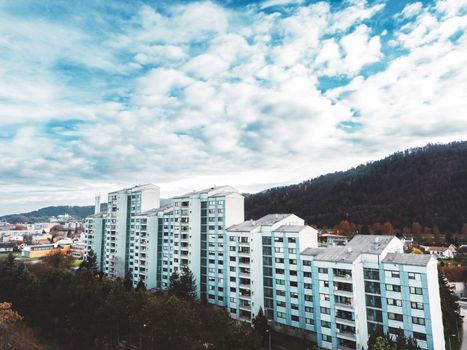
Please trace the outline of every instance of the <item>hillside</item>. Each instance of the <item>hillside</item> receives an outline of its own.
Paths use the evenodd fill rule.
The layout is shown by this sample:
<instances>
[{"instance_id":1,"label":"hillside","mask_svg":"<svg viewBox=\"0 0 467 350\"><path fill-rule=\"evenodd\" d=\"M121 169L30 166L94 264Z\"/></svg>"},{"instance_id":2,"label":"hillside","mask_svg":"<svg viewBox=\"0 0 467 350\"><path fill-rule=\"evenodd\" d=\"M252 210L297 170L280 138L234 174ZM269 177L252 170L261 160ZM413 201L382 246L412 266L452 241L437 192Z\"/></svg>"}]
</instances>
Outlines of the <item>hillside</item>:
<instances>
[{"instance_id":1,"label":"hillside","mask_svg":"<svg viewBox=\"0 0 467 350\"><path fill-rule=\"evenodd\" d=\"M332 227L344 218L356 224L369 224L389 220L395 226L401 228L415 222L431 227L437 225L443 231L458 232L467 221L467 142L456 142L444 145L431 145L396 153L384 159L356 167L347 171L329 174L295 185L273 188L259 193L246 196L245 207L247 219L260 217L268 213L281 212L292 212L302 217L310 224Z\"/></svg>"},{"instance_id":2,"label":"hillside","mask_svg":"<svg viewBox=\"0 0 467 350\"><path fill-rule=\"evenodd\" d=\"M66 214L68 214L78 219L81 219L85 217L94 213L94 205L90 206L51 206L42 208L38 210L25 213L7 215L0 218L0 220L5 220L11 223L38 222L49 221L50 216L56 216Z\"/></svg>"},{"instance_id":3,"label":"hillside","mask_svg":"<svg viewBox=\"0 0 467 350\"><path fill-rule=\"evenodd\" d=\"M45 222L49 221L50 217L59 215L68 214L72 216L77 219L82 219L94 213L94 204L89 206L51 206L43 208L33 211L24 213L7 215L0 217L0 221L4 220L10 223L24 223ZM163 206L169 203L168 199L160 198L160 205ZM106 211L107 203L101 203L101 212Z\"/></svg>"}]
</instances>

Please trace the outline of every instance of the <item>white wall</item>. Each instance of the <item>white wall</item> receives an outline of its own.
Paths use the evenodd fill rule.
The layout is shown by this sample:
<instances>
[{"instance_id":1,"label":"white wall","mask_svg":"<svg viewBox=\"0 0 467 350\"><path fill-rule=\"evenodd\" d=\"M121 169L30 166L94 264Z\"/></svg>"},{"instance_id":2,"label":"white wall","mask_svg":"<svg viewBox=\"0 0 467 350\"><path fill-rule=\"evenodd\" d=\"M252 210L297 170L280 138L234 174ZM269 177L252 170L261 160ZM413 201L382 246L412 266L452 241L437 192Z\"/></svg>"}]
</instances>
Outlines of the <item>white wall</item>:
<instances>
[{"instance_id":1,"label":"white wall","mask_svg":"<svg viewBox=\"0 0 467 350\"><path fill-rule=\"evenodd\" d=\"M432 325L432 330L434 346L434 350L444 350L445 346L441 307L441 303L439 291L438 273L437 266L437 261L432 258L427 266L427 279L429 295L430 313Z\"/></svg>"}]
</instances>

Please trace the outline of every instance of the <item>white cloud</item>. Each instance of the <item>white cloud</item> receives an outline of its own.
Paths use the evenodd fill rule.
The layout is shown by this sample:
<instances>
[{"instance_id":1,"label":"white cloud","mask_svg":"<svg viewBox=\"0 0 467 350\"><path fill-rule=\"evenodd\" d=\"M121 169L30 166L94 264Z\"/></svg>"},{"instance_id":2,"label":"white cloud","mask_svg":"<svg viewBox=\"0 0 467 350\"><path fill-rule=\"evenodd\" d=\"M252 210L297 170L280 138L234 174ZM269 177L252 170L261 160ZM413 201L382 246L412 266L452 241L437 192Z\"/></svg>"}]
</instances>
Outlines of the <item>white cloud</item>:
<instances>
[{"instance_id":1,"label":"white cloud","mask_svg":"<svg viewBox=\"0 0 467 350\"><path fill-rule=\"evenodd\" d=\"M210 2L170 3L152 7L148 5L131 4L124 18L102 28L91 29L81 16L62 24L56 20L30 20L9 14L0 25L0 68L0 154L4 164L0 172L0 193L15 193L14 208L67 202L85 203L100 188L102 192L135 183L152 182L162 185L163 197L217 183L229 183L243 190L254 191L276 184L287 184L331 171L340 170L403 148L428 142L466 138L467 125L459 111L465 110L467 40L465 11L456 2L438 1L435 5L420 8L416 3L404 9L399 16L412 16L409 21L394 21L392 29L377 30L372 18L386 10L384 3L370 4L365 1L353 1L336 8L324 1L307 5L300 2L278 0L238 7L226 7ZM362 69L377 61L388 66L370 76ZM340 86L325 92L320 91L323 77ZM260 11L273 6L287 6L286 11ZM405 50L404 54L382 55L392 49ZM341 122L356 122L356 127L343 128ZM6 204L0 204L0 211L12 210ZM348 84L341 82L342 77L352 80ZM119 30L108 34L109 26ZM374 33L386 32L383 39Z\"/></svg>"},{"instance_id":2,"label":"white cloud","mask_svg":"<svg viewBox=\"0 0 467 350\"><path fill-rule=\"evenodd\" d=\"M415 3L411 3L405 6L401 13L401 16L404 18L410 18L419 14L423 7L423 4L420 2L413 2Z\"/></svg>"}]
</instances>

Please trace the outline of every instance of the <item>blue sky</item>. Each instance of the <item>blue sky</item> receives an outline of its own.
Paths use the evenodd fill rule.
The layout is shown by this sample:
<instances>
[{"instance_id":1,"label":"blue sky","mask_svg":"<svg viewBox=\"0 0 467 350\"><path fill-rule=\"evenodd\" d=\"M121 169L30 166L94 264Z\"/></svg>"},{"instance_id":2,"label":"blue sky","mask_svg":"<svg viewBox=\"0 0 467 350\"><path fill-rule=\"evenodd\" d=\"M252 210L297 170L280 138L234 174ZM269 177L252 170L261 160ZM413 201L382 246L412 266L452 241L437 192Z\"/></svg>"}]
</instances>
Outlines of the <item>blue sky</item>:
<instances>
[{"instance_id":1,"label":"blue sky","mask_svg":"<svg viewBox=\"0 0 467 350\"><path fill-rule=\"evenodd\" d=\"M433 142L445 142L467 139L467 0L411 1L324 1L286 0L244 1L17 1L0 0L0 196L0 215L58 204L90 204L94 194L133 184L150 182L160 185L164 197L217 184L230 184L246 192L292 183L380 158L396 151Z\"/></svg>"}]
</instances>

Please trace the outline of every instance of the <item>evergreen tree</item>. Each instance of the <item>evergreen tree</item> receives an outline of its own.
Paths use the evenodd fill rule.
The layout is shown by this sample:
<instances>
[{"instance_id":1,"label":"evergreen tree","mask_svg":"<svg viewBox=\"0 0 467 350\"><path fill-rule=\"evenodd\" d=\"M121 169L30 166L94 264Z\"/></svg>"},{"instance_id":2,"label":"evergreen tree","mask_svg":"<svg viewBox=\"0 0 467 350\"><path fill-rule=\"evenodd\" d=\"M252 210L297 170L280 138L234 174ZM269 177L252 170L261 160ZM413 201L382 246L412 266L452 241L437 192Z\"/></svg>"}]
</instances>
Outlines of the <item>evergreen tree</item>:
<instances>
[{"instance_id":1,"label":"evergreen tree","mask_svg":"<svg viewBox=\"0 0 467 350\"><path fill-rule=\"evenodd\" d=\"M133 285L131 272L129 271L128 270L125 274L125 276L123 281L123 285L127 291L133 289Z\"/></svg>"},{"instance_id":2,"label":"evergreen tree","mask_svg":"<svg viewBox=\"0 0 467 350\"><path fill-rule=\"evenodd\" d=\"M191 301L195 301L197 297L196 284L196 282L193 274L189 268L188 266L184 266L180 278L180 282L182 289L183 293L182 297L183 297L187 300Z\"/></svg>"},{"instance_id":3,"label":"evergreen tree","mask_svg":"<svg viewBox=\"0 0 467 350\"><path fill-rule=\"evenodd\" d=\"M444 329L444 333L446 344L448 341L448 337L451 335L456 335L454 342L458 342L459 329L462 329L463 320L460 312L459 299L452 289L449 285L447 280L445 276L440 272L438 274L440 293L442 316Z\"/></svg>"},{"instance_id":4,"label":"evergreen tree","mask_svg":"<svg viewBox=\"0 0 467 350\"><path fill-rule=\"evenodd\" d=\"M259 311L255 318L252 321L254 329L261 338L263 341L263 343L266 343L267 339L267 331L269 330L268 321L266 317L263 312L262 307L260 307Z\"/></svg>"},{"instance_id":5,"label":"evergreen tree","mask_svg":"<svg viewBox=\"0 0 467 350\"><path fill-rule=\"evenodd\" d=\"M136 290L139 290L146 291L146 286L143 280L141 279L140 279L136 287Z\"/></svg>"},{"instance_id":6,"label":"evergreen tree","mask_svg":"<svg viewBox=\"0 0 467 350\"><path fill-rule=\"evenodd\" d=\"M188 266L184 266L182 270L182 274L180 275L176 272L173 273L170 278L168 292L173 295L181 299L191 301L195 301L197 296L195 279L191 271Z\"/></svg>"},{"instance_id":7,"label":"evergreen tree","mask_svg":"<svg viewBox=\"0 0 467 350\"><path fill-rule=\"evenodd\" d=\"M79 268L81 269L85 268L92 271L97 271L97 257L95 253L91 248L90 250L86 256L81 263Z\"/></svg>"}]
</instances>

